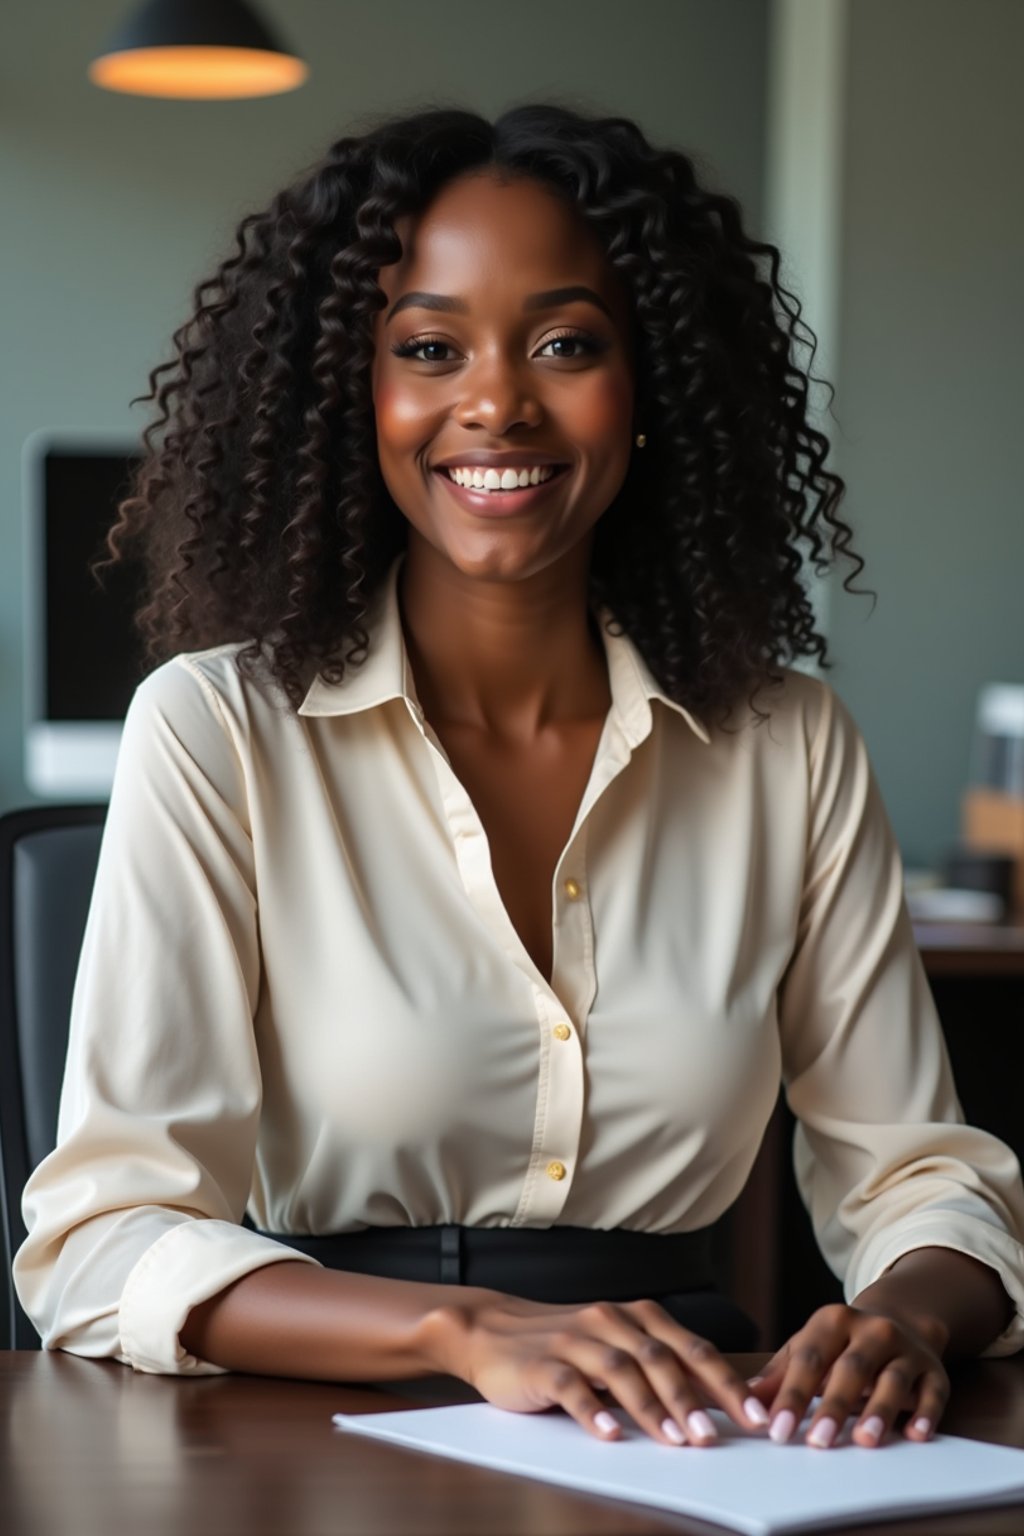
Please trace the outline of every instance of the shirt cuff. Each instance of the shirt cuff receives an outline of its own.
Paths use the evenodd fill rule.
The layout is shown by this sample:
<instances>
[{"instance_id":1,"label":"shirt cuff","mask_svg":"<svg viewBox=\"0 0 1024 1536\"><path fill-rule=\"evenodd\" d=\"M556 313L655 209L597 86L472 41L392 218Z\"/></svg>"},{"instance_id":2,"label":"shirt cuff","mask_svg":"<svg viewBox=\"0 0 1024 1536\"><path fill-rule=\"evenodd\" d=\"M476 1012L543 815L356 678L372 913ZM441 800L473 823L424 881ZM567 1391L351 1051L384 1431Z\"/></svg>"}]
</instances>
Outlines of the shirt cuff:
<instances>
[{"instance_id":1,"label":"shirt cuff","mask_svg":"<svg viewBox=\"0 0 1024 1536\"><path fill-rule=\"evenodd\" d=\"M211 1218L186 1218L166 1231L149 1246L126 1277L119 1305L119 1328L123 1361L140 1372L174 1374L225 1374L227 1369L186 1352L177 1337L191 1309L243 1276L270 1263L298 1260L322 1267L315 1258L234 1223Z\"/></svg>"},{"instance_id":2,"label":"shirt cuff","mask_svg":"<svg viewBox=\"0 0 1024 1536\"><path fill-rule=\"evenodd\" d=\"M901 1221L898 1228L879 1233L852 1262L843 1283L847 1304L905 1254L923 1247L948 1248L974 1258L995 1270L1015 1308L1014 1316L1004 1331L979 1353L979 1358L991 1358L1017 1353L1024 1345L1024 1246L1001 1226L980 1216L961 1211L932 1208Z\"/></svg>"}]
</instances>

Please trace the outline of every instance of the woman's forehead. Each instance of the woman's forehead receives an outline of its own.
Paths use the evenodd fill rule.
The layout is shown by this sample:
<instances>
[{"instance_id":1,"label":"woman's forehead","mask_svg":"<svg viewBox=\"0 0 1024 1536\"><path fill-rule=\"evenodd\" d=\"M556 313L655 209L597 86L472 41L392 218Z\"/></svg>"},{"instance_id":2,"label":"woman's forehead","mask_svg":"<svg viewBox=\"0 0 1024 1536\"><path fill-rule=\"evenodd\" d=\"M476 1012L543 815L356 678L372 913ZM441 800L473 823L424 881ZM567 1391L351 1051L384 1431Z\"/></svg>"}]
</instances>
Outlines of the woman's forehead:
<instances>
[{"instance_id":1,"label":"woman's forehead","mask_svg":"<svg viewBox=\"0 0 1024 1536\"><path fill-rule=\"evenodd\" d=\"M464 177L442 189L422 213L402 215L394 224L403 247L401 260L380 270L378 281L392 301L411 288L482 300L492 296L493 282L500 281L502 294L530 293L540 289L587 283L611 301L617 292L617 278L601 246L585 222L551 192L534 182L499 184L489 177Z\"/></svg>"}]
</instances>

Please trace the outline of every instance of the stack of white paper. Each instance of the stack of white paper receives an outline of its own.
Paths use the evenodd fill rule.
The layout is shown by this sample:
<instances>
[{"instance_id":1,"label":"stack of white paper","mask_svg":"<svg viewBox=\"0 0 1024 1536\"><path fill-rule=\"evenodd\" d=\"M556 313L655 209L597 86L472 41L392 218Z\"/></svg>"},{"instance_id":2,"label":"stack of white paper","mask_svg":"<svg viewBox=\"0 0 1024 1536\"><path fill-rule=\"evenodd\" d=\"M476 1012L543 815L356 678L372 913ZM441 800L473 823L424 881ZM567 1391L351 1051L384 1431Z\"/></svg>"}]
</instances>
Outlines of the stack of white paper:
<instances>
[{"instance_id":1,"label":"stack of white paper","mask_svg":"<svg viewBox=\"0 0 1024 1536\"><path fill-rule=\"evenodd\" d=\"M761 1432L746 1434L720 1410L709 1410L722 1439L715 1446L670 1448L654 1441L622 1410L612 1410L623 1429L619 1440L599 1443L565 1412L513 1413L484 1402L452 1406L333 1417L342 1429L391 1441L402 1446L611 1497L652 1505L729 1526L753 1536L966 1507L1024 1502L1024 1451L941 1434L924 1443L907 1442L898 1432L877 1448L857 1447L846 1430L834 1447L819 1451L801 1443L814 1404L790 1444L777 1446Z\"/></svg>"}]
</instances>

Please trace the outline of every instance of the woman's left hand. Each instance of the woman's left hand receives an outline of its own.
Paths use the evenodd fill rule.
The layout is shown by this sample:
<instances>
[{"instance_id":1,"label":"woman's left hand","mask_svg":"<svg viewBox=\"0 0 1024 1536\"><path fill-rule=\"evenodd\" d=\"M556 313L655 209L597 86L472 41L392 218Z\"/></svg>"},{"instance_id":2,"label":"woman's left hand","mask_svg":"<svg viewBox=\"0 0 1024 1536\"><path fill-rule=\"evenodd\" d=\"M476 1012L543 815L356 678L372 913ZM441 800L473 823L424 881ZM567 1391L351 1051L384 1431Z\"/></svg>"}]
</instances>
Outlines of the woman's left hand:
<instances>
[{"instance_id":1,"label":"woman's left hand","mask_svg":"<svg viewBox=\"0 0 1024 1536\"><path fill-rule=\"evenodd\" d=\"M807 1430L806 1443L825 1448L837 1440L850 1414L857 1415L852 1432L856 1445L878 1446L901 1412L911 1413L904 1432L907 1439L923 1441L931 1435L949 1400L950 1382L940 1356L946 1340L946 1328L935 1318L909 1320L840 1303L819 1308L767 1363L759 1380L755 1376L751 1390L770 1411L772 1440L788 1442L815 1394L822 1396Z\"/></svg>"}]
</instances>

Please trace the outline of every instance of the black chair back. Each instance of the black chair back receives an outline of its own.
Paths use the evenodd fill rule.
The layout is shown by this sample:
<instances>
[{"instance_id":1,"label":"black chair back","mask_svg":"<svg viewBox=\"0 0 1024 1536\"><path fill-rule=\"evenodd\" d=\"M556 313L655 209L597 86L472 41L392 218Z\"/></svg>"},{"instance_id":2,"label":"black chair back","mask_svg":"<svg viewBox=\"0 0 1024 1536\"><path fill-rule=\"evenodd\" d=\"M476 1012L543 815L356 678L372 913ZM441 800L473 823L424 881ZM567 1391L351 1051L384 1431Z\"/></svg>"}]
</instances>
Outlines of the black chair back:
<instances>
[{"instance_id":1,"label":"black chair back","mask_svg":"<svg viewBox=\"0 0 1024 1536\"><path fill-rule=\"evenodd\" d=\"M0 815L0 1211L6 1296L0 1326L0 1348L40 1348L40 1337L18 1302L11 1279L13 1256L27 1235L21 1213L21 1195L30 1172L55 1147L59 1103L66 1055L71 1002L107 809L106 803L31 807Z\"/></svg>"}]
</instances>

